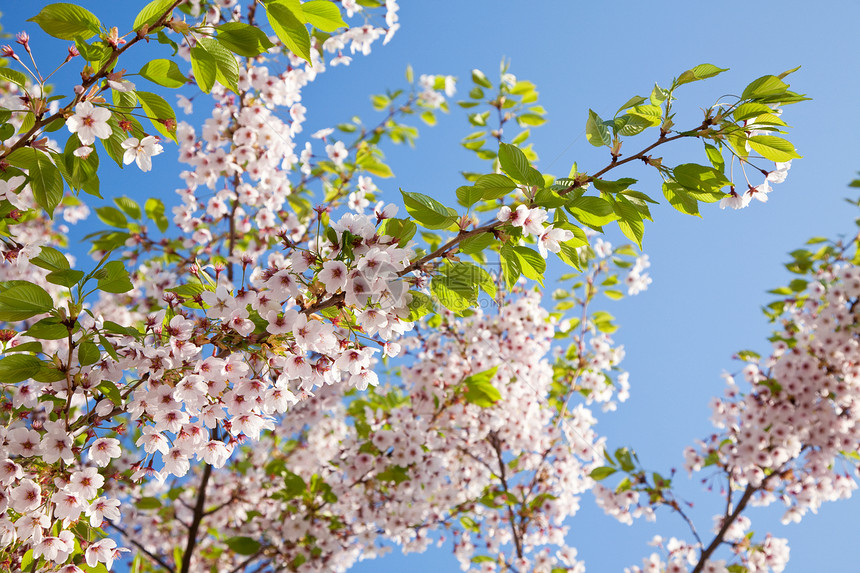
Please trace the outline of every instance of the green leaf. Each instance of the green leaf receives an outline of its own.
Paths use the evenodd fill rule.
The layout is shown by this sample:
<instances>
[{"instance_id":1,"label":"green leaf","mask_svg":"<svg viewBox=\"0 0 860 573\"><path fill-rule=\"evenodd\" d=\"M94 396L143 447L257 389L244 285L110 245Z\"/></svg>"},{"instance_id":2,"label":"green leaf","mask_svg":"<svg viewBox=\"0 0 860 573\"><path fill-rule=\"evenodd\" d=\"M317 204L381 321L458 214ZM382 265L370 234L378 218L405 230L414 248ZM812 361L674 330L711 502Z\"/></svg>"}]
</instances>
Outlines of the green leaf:
<instances>
[{"instance_id":1,"label":"green leaf","mask_svg":"<svg viewBox=\"0 0 860 573\"><path fill-rule=\"evenodd\" d=\"M150 497L142 497L133 504L139 509L146 510L154 509L162 508L162 503L158 498L154 497Z\"/></svg>"},{"instance_id":2,"label":"green leaf","mask_svg":"<svg viewBox=\"0 0 860 573\"><path fill-rule=\"evenodd\" d=\"M34 338L45 340L57 340L67 338L69 334L68 328L64 325L59 323L58 319L53 317L49 317L40 320L28 329L25 334Z\"/></svg>"},{"instance_id":3,"label":"green leaf","mask_svg":"<svg viewBox=\"0 0 860 573\"><path fill-rule=\"evenodd\" d=\"M516 117L518 123L521 127L528 126L539 126L544 124L547 120L540 115L531 113L525 113Z\"/></svg>"},{"instance_id":4,"label":"green leaf","mask_svg":"<svg viewBox=\"0 0 860 573\"><path fill-rule=\"evenodd\" d=\"M579 221L587 225L599 227L615 220L618 218L613 209L612 205L604 199L588 196L590 197L580 197L570 202L566 207L569 212Z\"/></svg>"},{"instance_id":5,"label":"green leaf","mask_svg":"<svg viewBox=\"0 0 860 573\"><path fill-rule=\"evenodd\" d=\"M482 199L484 193L483 189L470 186L461 186L455 191L458 199L458 203L465 207L469 207Z\"/></svg>"},{"instance_id":6,"label":"green leaf","mask_svg":"<svg viewBox=\"0 0 860 573\"><path fill-rule=\"evenodd\" d=\"M47 155L34 149L28 149L33 155L34 163L30 169L30 184L37 204L45 210L52 219L54 211L61 201L63 194L63 181L59 170Z\"/></svg>"},{"instance_id":7,"label":"green leaf","mask_svg":"<svg viewBox=\"0 0 860 573\"><path fill-rule=\"evenodd\" d=\"M523 151L513 145L504 143L500 143L498 157L501 167L509 176L515 180L528 185L536 186L540 188L544 187L543 175L531 166L528 159Z\"/></svg>"},{"instance_id":8,"label":"green leaf","mask_svg":"<svg viewBox=\"0 0 860 573\"><path fill-rule=\"evenodd\" d=\"M268 19L277 36L292 53L310 63L310 36L305 23L298 18L291 8L284 4L277 2L272 2L266 5Z\"/></svg>"},{"instance_id":9,"label":"green leaf","mask_svg":"<svg viewBox=\"0 0 860 573\"><path fill-rule=\"evenodd\" d=\"M592 479L596 481L600 481L604 479L617 472L617 469L612 467L606 466L596 468L589 474Z\"/></svg>"},{"instance_id":10,"label":"green leaf","mask_svg":"<svg viewBox=\"0 0 860 573\"><path fill-rule=\"evenodd\" d=\"M467 377L463 382L466 387L465 399L469 403L482 407L489 407L495 404L501 397L500 391L493 385L491 381L495 375L498 367L494 367L490 369Z\"/></svg>"},{"instance_id":11,"label":"green leaf","mask_svg":"<svg viewBox=\"0 0 860 573\"><path fill-rule=\"evenodd\" d=\"M457 220L458 216L456 211L443 205L434 199L423 194L405 192L401 190L407 212L419 223L423 226L429 229L445 229L451 226Z\"/></svg>"},{"instance_id":12,"label":"green leaf","mask_svg":"<svg viewBox=\"0 0 860 573\"><path fill-rule=\"evenodd\" d=\"M732 116L736 122L752 119L764 114L769 114L773 113L773 109L771 107L761 103L753 102L749 102L739 105L733 112Z\"/></svg>"},{"instance_id":13,"label":"green leaf","mask_svg":"<svg viewBox=\"0 0 860 573\"><path fill-rule=\"evenodd\" d=\"M465 310L469 308L477 302L477 287L462 277L454 275L450 276L443 273L434 277L431 282L430 291L443 306L456 314L460 314Z\"/></svg>"},{"instance_id":14,"label":"green leaf","mask_svg":"<svg viewBox=\"0 0 860 573\"><path fill-rule=\"evenodd\" d=\"M151 27L171 6L175 2L172 0L154 0L146 5L136 17L133 24L134 31L140 30L144 25Z\"/></svg>"},{"instance_id":15,"label":"green leaf","mask_svg":"<svg viewBox=\"0 0 860 573\"><path fill-rule=\"evenodd\" d=\"M471 75L473 82L479 86L490 89L493 87L491 82L487 78L483 72L477 69L472 69Z\"/></svg>"},{"instance_id":16,"label":"green leaf","mask_svg":"<svg viewBox=\"0 0 860 573\"><path fill-rule=\"evenodd\" d=\"M171 106L160 96L153 93L142 91L137 91L136 94L144 111L157 131L166 137L176 141L176 118L175 113ZM169 122L173 129L169 130L165 124L165 120Z\"/></svg>"},{"instance_id":17,"label":"green leaf","mask_svg":"<svg viewBox=\"0 0 860 573\"><path fill-rule=\"evenodd\" d=\"M515 285L522 273L520 258L510 245L505 245L500 250L500 258L502 269L508 289L512 289Z\"/></svg>"},{"instance_id":18,"label":"green leaf","mask_svg":"<svg viewBox=\"0 0 860 573\"><path fill-rule=\"evenodd\" d=\"M146 202L144 208L146 214L150 219L154 221L161 232L165 232L169 226L169 222L165 216L165 207L163 203L160 199L150 198Z\"/></svg>"},{"instance_id":19,"label":"green leaf","mask_svg":"<svg viewBox=\"0 0 860 573\"><path fill-rule=\"evenodd\" d=\"M682 73L676 81L676 85L679 86L692 82L716 76L718 74L728 70L727 68L725 69L719 68L711 64L702 64Z\"/></svg>"},{"instance_id":20,"label":"green leaf","mask_svg":"<svg viewBox=\"0 0 860 573\"><path fill-rule=\"evenodd\" d=\"M650 127L660 125L662 118L662 108L655 105L641 105L628 110L628 114L642 121L639 123Z\"/></svg>"},{"instance_id":21,"label":"green leaf","mask_svg":"<svg viewBox=\"0 0 860 573\"><path fill-rule=\"evenodd\" d=\"M776 76L770 75L766 75L755 80L748 85L741 94L741 99L746 100L746 99L765 98L779 95L785 93L789 86Z\"/></svg>"},{"instance_id":22,"label":"green leaf","mask_svg":"<svg viewBox=\"0 0 860 573\"><path fill-rule=\"evenodd\" d=\"M722 173L724 173L725 167L725 162L721 152L718 148L710 144L705 143L705 148L707 156L713 167Z\"/></svg>"},{"instance_id":23,"label":"green leaf","mask_svg":"<svg viewBox=\"0 0 860 573\"><path fill-rule=\"evenodd\" d=\"M262 53L267 51L274 46L265 33L257 27L240 22L228 22L217 27L218 32L217 39L224 47L241 56L248 57L254 57Z\"/></svg>"},{"instance_id":24,"label":"green leaf","mask_svg":"<svg viewBox=\"0 0 860 573\"><path fill-rule=\"evenodd\" d=\"M128 228L128 222L126 217L120 210L110 206L103 206L95 209L99 219L108 225L124 229Z\"/></svg>"},{"instance_id":25,"label":"green leaf","mask_svg":"<svg viewBox=\"0 0 860 573\"><path fill-rule=\"evenodd\" d=\"M412 297L412 301L408 305L410 312L408 320L412 321L416 321L423 316L433 311L434 307L433 299L422 292L412 290L414 291L409 291Z\"/></svg>"},{"instance_id":26,"label":"green leaf","mask_svg":"<svg viewBox=\"0 0 860 573\"><path fill-rule=\"evenodd\" d=\"M589 143L596 147L607 146L611 146L611 137L607 126L593 110L589 110L589 114L586 126L586 137Z\"/></svg>"},{"instance_id":27,"label":"green leaf","mask_svg":"<svg viewBox=\"0 0 860 573\"><path fill-rule=\"evenodd\" d=\"M0 67L0 79L2 79L15 84L25 89L27 82L27 77L22 73L13 69L5 67ZM3 120L5 122L9 120L8 116L7 118Z\"/></svg>"},{"instance_id":28,"label":"green leaf","mask_svg":"<svg viewBox=\"0 0 860 573\"><path fill-rule=\"evenodd\" d=\"M115 204L127 215L133 219L138 220L141 216L141 210L137 202L126 196L114 198Z\"/></svg>"},{"instance_id":29,"label":"green leaf","mask_svg":"<svg viewBox=\"0 0 860 573\"><path fill-rule=\"evenodd\" d=\"M661 88L655 83L650 96L650 100L653 105L660 105L669 97L669 93L666 89Z\"/></svg>"},{"instance_id":30,"label":"green leaf","mask_svg":"<svg viewBox=\"0 0 860 573\"><path fill-rule=\"evenodd\" d=\"M78 348L78 360L81 366L85 366L96 363L101 358L101 354L97 346L93 342L87 341L80 344Z\"/></svg>"},{"instance_id":31,"label":"green leaf","mask_svg":"<svg viewBox=\"0 0 860 573\"><path fill-rule=\"evenodd\" d=\"M459 251L470 255L479 253L483 251L488 247L496 242L496 240L492 233L483 233L469 237L462 241L459 246Z\"/></svg>"},{"instance_id":32,"label":"green leaf","mask_svg":"<svg viewBox=\"0 0 860 573\"><path fill-rule=\"evenodd\" d=\"M63 270L70 268L69 260L59 251L51 247L43 246L38 256L30 259L30 262L36 266L51 271Z\"/></svg>"},{"instance_id":33,"label":"green leaf","mask_svg":"<svg viewBox=\"0 0 860 573\"><path fill-rule=\"evenodd\" d=\"M646 98L639 96L633 96L624 104L617 109L616 115L622 111L623 111L634 106L637 106L646 101Z\"/></svg>"},{"instance_id":34,"label":"green leaf","mask_svg":"<svg viewBox=\"0 0 860 573\"><path fill-rule=\"evenodd\" d=\"M749 144L752 149L767 159L776 162L786 162L792 159L802 157L797 154L793 145L788 141L779 137L768 135L755 135L748 139Z\"/></svg>"},{"instance_id":35,"label":"green leaf","mask_svg":"<svg viewBox=\"0 0 860 573\"><path fill-rule=\"evenodd\" d=\"M392 481L399 484L410 479L409 473L404 467L397 465L393 465L378 474L377 479L381 481Z\"/></svg>"},{"instance_id":36,"label":"green leaf","mask_svg":"<svg viewBox=\"0 0 860 573\"><path fill-rule=\"evenodd\" d=\"M183 86L189 81L180 70L177 64L171 60L165 59L156 59L150 61L140 69L139 74L143 77L159 85L170 88L178 88Z\"/></svg>"},{"instance_id":37,"label":"green leaf","mask_svg":"<svg viewBox=\"0 0 860 573\"><path fill-rule=\"evenodd\" d=\"M671 205L677 210L688 215L699 216L698 203L696 199L690 196L685 188L674 182L670 181L664 183L662 188L664 195Z\"/></svg>"},{"instance_id":38,"label":"green leaf","mask_svg":"<svg viewBox=\"0 0 860 573\"><path fill-rule=\"evenodd\" d=\"M217 71L217 64L215 58L206 50L200 46L193 46L190 51L190 57L194 76L198 86L204 93L209 93L214 85Z\"/></svg>"},{"instance_id":39,"label":"green leaf","mask_svg":"<svg viewBox=\"0 0 860 573\"><path fill-rule=\"evenodd\" d=\"M690 163L678 165L673 171L673 177L681 186L691 189L698 190L707 194L713 194L723 188L731 185L731 183L722 172L711 167ZM721 191L718 198L722 196Z\"/></svg>"},{"instance_id":40,"label":"green leaf","mask_svg":"<svg viewBox=\"0 0 860 573\"><path fill-rule=\"evenodd\" d=\"M98 279L98 289L106 292L118 294L127 292L133 288L129 275L122 262L118 261L112 261L108 263L93 276Z\"/></svg>"},{"instance_id":41,"label":"green leaf","mask_svg":"<svg viewBox=\"0 0 860 573\"><path fill-rule=\"evenodd\" d=\"M623 178L615 181L600 179L594 179L592 183L598 190L606 193L610 193L614 194L622 192L628 189L633 184L637 183L637 180L632 178Z\"/></svg>"},{"instance_id":42,"label":"green leaf","mask_svg":"<svg viewBox=\"0 0 860 573\"><path fill-rule=\"evenodd\" d=\"M170 56L176 56L178 52L179 47L176 42L171 39L165 34L163 30L159 30L157 33L157 39L158 43L169 46L173 48L173 52Z\"/></svg>"},{"instance_id":43,"label":"green leaf","mask_svg":"<svg viewBox=\"0 0 860 573\"><path fill-rule=\"evenodd\" d=\"M111 402L118 406L122 405L122 398L118 389L114 383L108 380L102 380L97 387Z\"/></svg>"},{"instance_id":44,"label":"green leaf","mask_svg":"<svg viewBox=\"0 0 860 573\"><path fill-rule=\"evenodd\" d=\"M361 155L356 162L356 165L365 171L382 178L388 178L393 177L393 173L389 166L382 162L374 156L370 154L361 154Z\"/></svg>"},{"instance_id":45,"label":"green leaf","mask_svg":"<svg viewBox=\"0 0 860 573\"><path fill-rule=\"evenodd\" d=\"M546 261L541 257L539 253L530 248L522 246L516 246L511 249L518 257L522 274L528 278L537 281L543 286L543 277L546 267Z\"/></svg>"},{"instance_id":46,"label":"green leaf","mask_svg":"<svg viewBox=\"0 0 860 573\"><path fill-rule=\"evenodd\" d=\"M622 195L617 195L613 208L615 212L620 218L618 221L618 225L622 232L630 239L636 242L640 249L642 248L642 240L644 233L644 225L641 214L635 206Z\"/></svg>"},{"instance_id":47,"label":"green leaf","mask_svg":"<svg viewBox=\"0 0 860 573\"><path fill-rule=\"evenodd\" d=\"M261 544L256 540L250 537L240 536L236 536L225 539L225 544L237 554L248 556L256 554L261 549Z\"/></svg>"},{"instance_id":48,"label":"green leaf","mask_svg":"<svg viewBox=\"0 0 860 573\"><path fill-rule=\"evenodd\" d=\"M496 284L493 278L487 270L483 268L470 263L460 262L445 267L446 275L450 278L455 276L461 279L470 285L473 290L477 287L479 288L492 298L495 298L497 294Z\"/></svg>"},{"instance_id":49,"label":"green leaf","mask_svg":"<svg viewBox=\"0 0 860 573\"><path fill-rule=\"evenodd\" d=\"M284 470L284 493L288 500L304 494L307 490L307 486L303 479L298 475L288 470Z\"/></svg>"},{"instance_id":50,"label":"green leaf","mask_svg":"<svg viewBox=\"0 0 860 573\"><path fill-rule=\"evenodd\" d=\"M73 153L81 146L78 136L74 135L67 139L62 156L57 158L56 165L72 189L83 189L88 193L98 196L99 179L97 174L99 165L99 158L97 152L94 148L86 159L77 156Z\"/></svg>"},{"instance_id":51,"label":"green leaf","mask_svg":"<svg viewBox=\"0 0 860 573\"><path fill-rule=\"evenodd\" d=\"M378 234L391 236L397 239L400 246L405 246L415 234L417 230L415 223L407 219L392 219L385 219L379 227Z\"/></svg>"},{"instance_id":52,"label":"green leaf","mask_svg":"<svg viewBox=\"0 0 860 573\"><path fill-rule=\"evenodd\" d=\"M313 27L326 32L332 32L340 28L346 28L348 26L343 19L338 6L333 2L326 0L311 0L302 4L301 8L305 16L306 21Z\"/></svg>"},{"instance_id":53,"label":"green leaf","mask_svg":"<svg viewBox=\"0 0 860 573\"><path fill-rule=\"evenodd\" d=\"M506 195L518 187L517 183L504 175L498 174L487 174L479 177L475 183L473 188L481 190L480 198L487 200L497 199Z\"/></svg>"},{"instance_id":54,"label":"green leaf","mask_svg":"<svg viewBox=\"0 0 860 573\"><path fill-rule=\"evenodd\" d=\"M89 11L77 5L64 3L48 4L34 17L27 20L37 23L46 33L54 37L65 40L72 40L76 38L87 39L99 33L101 26L97 17Z\"/></svg>"},{"instance_id":55,"label":"green leaf","mask_svg":"<svg viewBox=\"0 0 860 573\"><path fill-rule=\"evenodd\" d=\"M0 379L6 384L14 384L32 378L41 368L41 361L34 356L23 354L16 354L7 356L0 361Z\"/></svg>"},{"instance_id":56,"label":"green leaf","mask_svg":"<svg viewBox=\"0 0 860 573\"><path fill-rule=\"evenodd\" d=\"M99 69L101 63L105 62L112 51L111 47L103 41L96 41L91 44L87 43L80 38L76 38L75 44L80 54L86 61L90 63L94 69Z\"/></svg>"},{"instance_id":57,"label":"green leaf","mask_svg":"<svg viewBox=\"0 0 860 573\"><path fill-rule=\"evenodd\" d=\"M51 296L40 286L30 283L16 284L16 285L0 293L0 321L13 322L27 319L38 314L49 312L54 306Z\"/></svg>"},{"instance_id":58,"label":"green leaf","mask_svg":"<svg viewBox=\"0 0 860 573\"><path fill-rule=\"evenodd\" d=\"M69 288L75 285L85 276L83 271L71 269L66 269L49 272L45 279L50 283Z\"/></svg>"}]
</instances>

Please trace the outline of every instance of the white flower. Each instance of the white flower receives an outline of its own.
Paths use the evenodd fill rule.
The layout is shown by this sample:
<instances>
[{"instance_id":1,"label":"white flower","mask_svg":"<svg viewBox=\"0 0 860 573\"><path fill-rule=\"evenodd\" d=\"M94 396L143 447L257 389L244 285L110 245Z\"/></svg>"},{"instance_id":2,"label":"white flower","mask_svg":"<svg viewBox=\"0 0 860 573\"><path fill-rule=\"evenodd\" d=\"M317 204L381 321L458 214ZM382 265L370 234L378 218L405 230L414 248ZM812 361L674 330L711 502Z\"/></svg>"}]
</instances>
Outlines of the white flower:
<instances>
[{"instance_id":1,"label":"white flower","mask_svg":"<svg viewBox=\"0 0 860 573\"><path fill-rule=\"evenodd\" d=\"M103 562L109 571L112 567L115 555L115 551L129 551L126 549L121 549L115 550L116 546L116 542L112 539L106 538L92 544L86 549L85 556L87 564L91 567L95 567L99 562Z\"/></svg>"},{"instance_id":2,"label":"white flower","mask_svg":"<svg viewBox=\"0 0 860 573\"><path fill-rule=\"evenodd\" d=\"M112 499L102 496L93 501L85 510L85 515L90 518L90 525L93 527L99 527L105 518L112 521L120 520L121 515L119 509L120 501L116 499Z\"/></svg>"},{"instance_id":3,"label":"white flower","mask_svg":"<svg viewBox=\"0 0 860 573\"><path fill-rule=\"evenodd\" d=\"M16 191L21 188L25 181L25 176L15 176L6 181L0 180L0 199L6 199L16 208L23 210L29 209L29 205L21 199L27 198L23 190L20 190L22 197Z\"/></svg>"},{"instance_id":4,"label":"white flower","mask_svg":"<svg viewBox=\"0 0 860 573\"><path fill-rule=\"evenodd\" d=\"M787 173L791 166L791 159L787 162L782 163L778 162L776 164L776 170L772 171L767 174L766 180L772 183L782 183L786 179Z\"/></svg>"},{"instance_id":5,"label":"white flower","mask_svg":"<svg viewBox=\"0 0 860 573\"><path fill-rule=\"evenodd\" d=\"M324 139L335 130L332 128L325 128L317 131L311 134L311 138L320 139Z\"/></svg>"},{"instance_id":6,"label":"white flower","mask_svg":"<svg viewBox=\"0 0 860 573\"><path fill-rule=\"evenodd\" d=\"M721 209L725 209L726 207L730 207L735 210L747 207L751 197L746 194L740 196L734 191L732 191L721 199L719 205Z\"/></svg>"},{"instance_id":7,"label":"white flower","mask_svg":"<svg viewBox=\"0 0 860 573\"><path fill-rule=\"evenodd\" d=\"M111 459L121 456L120 442L113 438L97 438L91 445L88 451L89 459L101 467L107 466Z\"/></svg>"},{"instance_id":8,"label":"white flower","mask_svg":"<svg viewBox=\"0 0 860 573\"><path fill-rule=\"evenodd\" d=\"M108 79L108 85L113 89L120 92L130 92L135 91L136 87L134 83L128 80L122 79L118 80L114 80Z\"/></svg>"},{"instance_id":9,"label":"white flower","mask_svg":"<svg viewBox=\"0 0 860 573\"><path fill-rule=\"evenodd\" d=\"M151 157L159 154L163 152L163 148L159 143L159 139L154 136L147 136L140 140L137 138L131 137L122 142L122 147L126 150L123 156L123 161L125 165L129 164L133 161L137 163L138 167L145 172L152 169Z\"/></svg>"},{"instance_id":10,"label":"white flower","mask_svg":"<svg viewBox=\"0 0 860 573\"><path fill-rule=\"evenodd\" d=\"M66 121L66 125L71 133L76 133L80 141L84 145L88 145L93 144L96 138L105 139L111 136L111 128L107 123L111 116L111 112L104 108L94 106L91 102L86 101L78 104L75 108L75 114Z\"/></svg>"},{"instance_id":11,"label":"white flower","mask_svg":"<svg viewBox=\"0 0 860 573\"><path fill-rule=\"evenodd\" d=\"M343 142L339 141L333 144L326 145L326 151L331 161L337 166L342 167L347 156L348 156L348 152Z\"/></svg>"},{"instance_id":12,"label":"white flower","mask_svg":"<svg viewBox=\"0 0 860 573\"><path fill-rule=\"evenodd\" d=\"M83 145L76 149L72 154L82 159L87 159L93 150L91 146Z\"/></svg>"},{"instance_id":13,"label":"white flower","mask_svg":"<svg viewBox=\"0 0 860 573\"><path fill-rule=\"evenodd\" d=\"M193 113L193 104L190 99L182 95L177 95L177 105L182 109L185 114L189 114Z\"/></svg>"},{"instance_id":14,"label":"white flower","mask_svg":"<svg viewBox=\"0 0 860 573\"><path fill-rule=\"evenodd\" d=\"M560 250L560 243L570 240L574 237L573 232L565 229L555 228L551 224L539 235L538 246L540 253L543 258L547 258L548 252L558 253Z\"/></svg>"}]
</instances>

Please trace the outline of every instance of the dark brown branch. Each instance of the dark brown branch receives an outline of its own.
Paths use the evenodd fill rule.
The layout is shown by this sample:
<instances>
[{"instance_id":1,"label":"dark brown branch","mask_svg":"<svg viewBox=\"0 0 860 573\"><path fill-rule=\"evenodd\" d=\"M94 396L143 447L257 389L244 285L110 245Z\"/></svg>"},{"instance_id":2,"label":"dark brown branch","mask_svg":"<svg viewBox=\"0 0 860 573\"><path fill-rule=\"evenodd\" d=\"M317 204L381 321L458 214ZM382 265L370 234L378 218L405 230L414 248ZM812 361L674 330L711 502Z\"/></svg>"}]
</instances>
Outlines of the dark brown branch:
<instances>
[{"instance_id":1,"label":"dark brown branch","mask_svg":"<svg viewBox=\"0 0 860 573\"><path fill-rule=\"evenodd\" d=\"M505 464L503 460L501 449L501 442L496 433L491 433L489 439L491 444L496 452L500 471L499 478L507 497L511 495L506 478ZM508 502L507 510L517 554L518 558L523 558L523 552L522 541L520 537L520 533L517 528L516 517L512 507Z\"/></svg>"},{"instance_id":2,"label":"dark brown branch","mask_svg":"<svg viewBox=\"0 0 860 573\"><path fill-rule=\"evenodd\" d=\"M190 564L197 541L197 535L200 524L204 516L204 510L206 494L206 488L212 472L212 466L206 463L200 483L192 521L189 528L186 546L179 573L189 573Z\"/></svg>"},{"instance_id":3,"label":"dark brown branch","mask_svg":"<svg viewBox=\"0 0 860 573\"><path fill-rule=\"evenodd\" d=\"M733 512L724 519L719 530L708 547L703 550L701 554L698 562L691 573L701 573L708 560L713 553L723 541L725 534L744 509L753 495L758 489L748 485Z\"/></svg>"}]
</instances>

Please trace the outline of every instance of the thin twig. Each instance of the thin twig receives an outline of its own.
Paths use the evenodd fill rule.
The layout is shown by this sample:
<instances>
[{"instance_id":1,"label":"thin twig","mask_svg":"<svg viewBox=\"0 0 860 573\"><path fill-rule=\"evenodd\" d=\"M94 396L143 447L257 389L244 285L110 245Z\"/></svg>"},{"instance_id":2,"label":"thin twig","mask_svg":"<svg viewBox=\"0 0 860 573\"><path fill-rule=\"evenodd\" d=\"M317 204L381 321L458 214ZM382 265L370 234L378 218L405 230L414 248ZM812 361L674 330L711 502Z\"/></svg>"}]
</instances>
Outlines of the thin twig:
<instances>
[{"instance_id":1,"label":"thin twig","mask_svg":"<svg viewBox=\"0 0 860 573\"><path fill-rule=\"evenodd\" d=\"M140 550L153 561L170 573L174 573L174 569L160 557L150 552L129 533L123 528L108 520L103 521L122 534L129 542Z\"/></svg>"}]
</instances>

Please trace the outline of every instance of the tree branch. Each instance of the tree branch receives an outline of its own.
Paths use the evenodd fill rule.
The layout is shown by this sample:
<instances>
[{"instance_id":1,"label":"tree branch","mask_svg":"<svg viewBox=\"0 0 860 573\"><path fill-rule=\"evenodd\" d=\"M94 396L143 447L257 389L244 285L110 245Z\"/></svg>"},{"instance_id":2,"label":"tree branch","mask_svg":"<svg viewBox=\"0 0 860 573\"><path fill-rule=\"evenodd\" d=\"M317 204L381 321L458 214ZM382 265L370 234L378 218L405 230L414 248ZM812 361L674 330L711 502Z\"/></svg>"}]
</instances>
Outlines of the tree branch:
<instances>
[{"instance_id":1,"label":"tree branch","mask_svg":"<svg viewBox=\"0 0 860 573\"><path fill-rule=\"evenodd\" d=\"M197 540L196 539L200 524L204 516L204 510L207 484L211 475L212 466L206 463L200 483L192 521L189 528L186 546L179 573L188 573L192 557Z\"/></svg>"},{"instance_id":2,"label":"tree branch","mask_svg":"<svg viewBox=\"0 0 860 573\"><path fill-rule=\"evenodd\" d=\"M122 534L129 542L140 550L148 557L167 571L171 573L174 573L174 569L161 558L149 551L130 534L123 528L108 520L104 520L108 525Z\"/></svg>"},{"instance_id":3,"label":"tree branch","mask_svg":"<svg viewBox=\"0 0 860 573\"><path fill-rule=\"evenodd\" d=\"M501 443L496 433L491 433L489 438L491 444L496 452L500 471L499 478L503 488L507 496L511 495L509 489L506 478L505 464L502 457L501 448ZM523 558L523 553L522 541L516 526L516 517L510 504L506 504L513 537L518 558Z\"/></svg>"}]
</instances>

